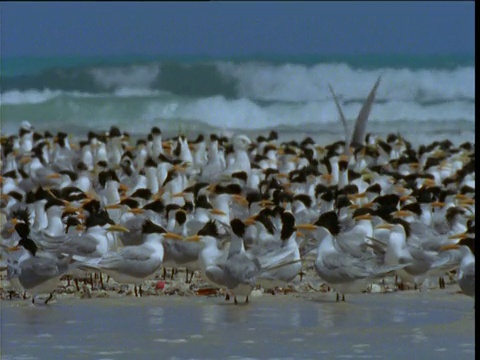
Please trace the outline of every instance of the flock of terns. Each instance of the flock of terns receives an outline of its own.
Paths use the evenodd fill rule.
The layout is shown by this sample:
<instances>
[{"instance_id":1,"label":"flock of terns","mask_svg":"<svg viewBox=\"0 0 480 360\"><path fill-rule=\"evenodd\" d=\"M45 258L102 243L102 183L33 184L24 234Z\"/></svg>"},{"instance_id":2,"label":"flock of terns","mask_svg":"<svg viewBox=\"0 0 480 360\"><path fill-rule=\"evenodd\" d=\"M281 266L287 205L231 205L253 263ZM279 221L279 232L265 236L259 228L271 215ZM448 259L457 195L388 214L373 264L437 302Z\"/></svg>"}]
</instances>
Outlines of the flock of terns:
<instances>
[{"instance_id":1,"label":"flock of terns","mask_svg":"<svg viewBox=\"0 0 480 360\"><path fill-rule=\"evenodd\" d=\"M385 139L356 129L360 121L365 123L369 111L362 110L352 139L321 146L308 137L300 141L280 142L275 132L252 139L244 135L224 136L214 133L191 140L182 134L166 139L158 127L153 127L145 138L139 137L135 142L115 125L106 132L89 132L87 137L75 142L65 133L36 132L28 122L22 122L19 133L1 138L1 262L11 286L17 291L31 293L33 302L38 295L49 295L44 302L50 300L62 277L68 275L76 281L87 279L93 274L106 274L120 284L134 285L135 293L142 293L141 285L167 268L187 268L185 281L190 282L195 272L214 287L226 289L228 294L247 302L253 289L260 286L267 290L288 286L301 272L308 255L313 255L314 267L320 278L337 292L337 301L345 299L345 294L365 291L368 285L393 275L399 289L420 285L428 278L437 277L441 288L445 286L443 276L454 273L463 294L475 297L475 148L470 142L455 146L448 140L414 147L400 135L390 134ZM378 80L365 106L371 107Z\"/></svg>"}]
</instances>

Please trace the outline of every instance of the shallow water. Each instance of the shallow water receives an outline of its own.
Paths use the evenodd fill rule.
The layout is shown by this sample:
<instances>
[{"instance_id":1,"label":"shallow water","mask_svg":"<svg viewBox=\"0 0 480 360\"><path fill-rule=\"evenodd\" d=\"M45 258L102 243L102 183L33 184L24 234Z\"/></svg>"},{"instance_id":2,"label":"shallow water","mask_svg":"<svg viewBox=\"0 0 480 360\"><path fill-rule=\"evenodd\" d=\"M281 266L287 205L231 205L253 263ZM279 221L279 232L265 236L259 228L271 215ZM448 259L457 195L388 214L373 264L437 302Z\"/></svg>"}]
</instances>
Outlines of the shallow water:
<instances>
[{"instance_id":1,"label":"shallow water","mask_svg":"<svg viewBox=\"0 0 480 360\"><path fill-rule=\"evenodd\" d=\"M464 295L437 291L425 293L362 294L349 296L346 303L336 303L334 294L304 294L301 299L283 295L255 297L249 304L235 305L218 297L163 297L88 299L61 299L48 306L31 306L28 301L3 301L1 311L1 343L2 359L152 359L307 359L330 358L386 358L393 359L418 358L473 359L475 354L475 335L473 301Z\"/></svg>"}]
</instances>

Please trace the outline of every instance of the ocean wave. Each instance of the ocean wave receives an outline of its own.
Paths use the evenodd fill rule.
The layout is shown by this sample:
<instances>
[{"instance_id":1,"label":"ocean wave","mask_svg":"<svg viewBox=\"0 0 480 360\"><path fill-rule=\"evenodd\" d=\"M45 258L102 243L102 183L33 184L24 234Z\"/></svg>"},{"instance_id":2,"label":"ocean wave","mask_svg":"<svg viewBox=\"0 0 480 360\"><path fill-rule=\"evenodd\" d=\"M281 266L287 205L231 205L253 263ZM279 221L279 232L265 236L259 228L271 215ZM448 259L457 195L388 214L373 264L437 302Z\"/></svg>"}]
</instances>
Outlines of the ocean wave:
<instances>
[{"instance_id":1,"label":"ocean wave","mask_svg":"<svg viewBox=\"0 0 480 360\"><path fill-rule=\"evenodd\" d=\"M474 73L474 66L465 66L453 68L425 68L417 69L385 67L369 69L356 68L344 63L322 63L310 65L289 63L281 64L251 61L243 62L213 61L193 64L175 62L151 63L107 66L88 66L65 68L54 68L35 74L16 76L3 76L2 81L2 94L40 91L44 90L96 94L125 94L125 88L144 96L151 92L162 92L190 98L203 98L222 96L228 99L249 99L253 101L302 102L322 101L332 98L327 85L331 84L341 99L346 102L365 98L378 76L382 75L382 82L376 97L388 101L405 101L428 102L457 100L462 99L474 101L475 94ZM25 102L32 101L30 96Z\"/></svg>"},{"instance_id":2,"label":"ocean wave","mask_svg":"<svg viewBox=\"0 0 480 360\"><path fill-rule=\"evenodd\" d=\"M13 101L9 103L2 102L2 123L15 122L27 119L33 124L48 120L63 121L67 123L81 123L87 126L96 126L100 124L133 124L139 126L157 121L164 120L175 126L175 123L188 121L220 128L240 128L253 130L281 126L294 126L303 127L309 124L339 124L339 115L332 99L311 101L301 103L291 102L257 102L247 98L229 99L222 96L216 96L201 98L190 98L169 94L149 92L130 96L106 94L99 95L85 94L62 94L52 97L50 92L45 92L45 102L37 101L19 105ZM374 104L370 117L371 121L382 123L394 123L406 119L417 122L436 121L448 121L452 122L464 120L474 124L475 120L474 102L468 101L451 101L427 105L410 101L394 100ZM362 105L362 102L350 102L343 105L343 111L348 120L352 122L357 116Z\"/></svg>"},{"instance_id":3,"label":"ocean wave","mask_svg":"<svg viewBox=\"0 0 480 360\"><path fill-rule=\"evenodd\" d=\"M37 104L45 102L56 97L61 96L62 92L58 90L54 91L46 89L47 90L41 90L31 89L25 91L13 90L2 93L0 99L0 105L10 105L33 104Z\"/></svg>"},{"instance_id":4,"label":"ocean wave","mask_svg":"<svg viewBox=\"0 0 480 360\"><path fill-rule=\"evenodd\" d=\"M365 98L378 76L382 76L382 83L377 94L378 98L383 98L393 100L405 100L432 101L438 99L444 100L462 98L473 99L475 91L474 80L474 67L466 67L455 69L425 69L417 70L384 68L366 71L355 69L345 64L320 64L309 67L300 65L286 64L279 66L265 64L251 63L240 66L232 63L221 63L217 65L222 75L233 77L237 83L238 96L259 100L274 101L312 101L329 98L330 94L327 84L332 84L336 92L346 100L354 98Z\"/></svg>"},{"instance_id":5,"label":"ocean wave","mask_svg":"<svg viewBox=\"0 0 480 360\"><path fill-rule=\"evenodd\" d=\"M157 64L152 64L150 65L142 65L120 66L101 68L94 68L90 70L90 74L92 75L94 80L100 88L107 89L129 88L144 89L149 89L150 87L156 79L160 72L160 66Z\"/></svg>"}]
</instances>

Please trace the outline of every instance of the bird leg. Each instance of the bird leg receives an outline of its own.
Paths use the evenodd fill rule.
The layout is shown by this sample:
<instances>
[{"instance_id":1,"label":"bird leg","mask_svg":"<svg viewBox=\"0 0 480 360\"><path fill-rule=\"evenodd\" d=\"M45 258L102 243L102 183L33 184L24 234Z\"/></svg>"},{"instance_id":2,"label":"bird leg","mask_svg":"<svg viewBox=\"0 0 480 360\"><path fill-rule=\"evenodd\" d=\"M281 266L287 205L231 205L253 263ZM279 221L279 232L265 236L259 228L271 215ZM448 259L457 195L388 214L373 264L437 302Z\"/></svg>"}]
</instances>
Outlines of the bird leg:
<instances>
[{"instance_id":1,"label":"bird leg","mask_svg":"<svg viewBox=\"0 0 480 360\"><path fill-rule=\"evenodd\" d=\"M49 297L45 300L44 304L46 305L53 297L53 293L52 291L49 295Z\"/></svg>"},{"instance_id":2,"label":"bird leg","mask_svg":"<svg viewBox=\"0 0 480 360\"><path fill-rule=\"evenodd\" d=\"M139 294L141 298L143 293L141 286L140 284L139 287Z\"/></svg>"},{"instance_id":3,"label":"bird leg","mask_svg":"<svg viewBox=\"0 0 480 360\"><path fill-rule=\"evenodd\" d=\"M246 301L245 302L246 304L249 303L249 298L250 297L246 296Z\"/></svg>"},{"instance_id":4,"label":"bird leg","mask_svg":"<svg viewBox=\"0 0 480 360\"><path fill-rule=\"evenodd\" d=\"M106 290L105 289L103 282L103 277L101 273L99 273L100 285L102 290Z\"/></svg>"},{"instance_id":5,"label":"bird leg","mask_svg":"<svg viewBox=\"0 0 480 360\"><path fill-rule=\"evenodd\" d=\"M228 291L226 291L225 298L226 301L229 301L230 300L230 296Z\"/></svg>"},{"instance_id":6,"label":"bird leg","mask_svg":"<svg viewBox=\"0 0 480 360\"><path fill-rule=\"evenodd\" d=\"M234 296L234 304L237 305L238 304L236 296Z\"/></svg>"},{"instance_id":7,"label":"bird leg","mask_svg":"<svg viewBox=\"0 0 480 360\"><path fill-rule=\"evenodd\" d=\"M336 298L336 302L339 302L340 298L339 294L337 291Z\"/></svg>"},{"instance_id":8,"label":"bird leg","mask_svg":"<svg viewBox=\"0 0 480 360\"><path fill-rule=\"evenodd\" d=\"M445 281L443 277L444 276L440 277L439 278L439 285L440 289L445 289Z\"/></svg>"},{"instance_id":9,"label":"bird leg","mask_svg":"<svg viewBox=\"0 0 480 360\"><path fill-rule=\"evenodd\" d=\"M78 279L76 278L74 278L74 283L76 287L77 292L81 291L80 290L78 282Z\"/></svg>"},{"instance_id":10,"label":"bird leg","mask_svg":"<svg viewBox=\"0 0 480 360\"><path fill-rule=\"evenodd\" d=\"M188 281L188 277L189 273L188 268L186 268L186 278L185 283L190 283Z\"/></svg>"},{"instance_id":11,"label":"bird leg","mask_svg":"<svg viewBox=\"0 0 480 360\"><path fill-rule=\"evenodd\" d=\"M190 284L193 280L193 278L195 274L195 273L194 269L191 273L191 276L189 282Z\"/></svg>"},{"instance_id":12,"label":"bird leg","mask_svg":"<svg viewBox=\"0 0 480 360\"><path fill-rule=\"evenodd\" d=\"M167 268L163 267L163 280L167 279L166 278L166 269Z\"/></svg>"},{"instance_id":13,"label":"bird leg","mask_svg":"<svg viewBox=\"0 0 480 360\"><path fill-rule=\"evenodd\" d=\"M345 302L345 294L342 294L342 302Z\"/></svg>"},{"instance_id":14,"label":"bird leg","mask_svg":"<svg viewBox=\"0 0 480 360\"><path fill-rule=\"evenodd\" d=\"M138 297L137 287L138 286L134 285L134 291L135 297Z\"/></svg>"}]
</instances>

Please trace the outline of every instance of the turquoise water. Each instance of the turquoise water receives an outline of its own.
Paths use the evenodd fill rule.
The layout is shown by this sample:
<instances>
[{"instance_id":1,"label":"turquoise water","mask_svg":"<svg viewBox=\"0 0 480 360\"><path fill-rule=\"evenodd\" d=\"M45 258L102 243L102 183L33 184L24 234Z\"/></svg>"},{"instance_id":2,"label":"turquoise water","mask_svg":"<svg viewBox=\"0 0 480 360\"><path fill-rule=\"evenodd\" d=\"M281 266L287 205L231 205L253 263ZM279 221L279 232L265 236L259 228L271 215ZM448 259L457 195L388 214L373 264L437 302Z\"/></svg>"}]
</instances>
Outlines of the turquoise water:
<instances>
[{"instance_id":1,"label":"turquoise water","mask_svg":"<svg viewBox=\"0 0 480 360\"><path fill-rule=\"evenodd\" d=\"M431 293L406 292L402 293L351 295L345 303L336 303L334 294L315 294L301 298L280 295L255 298L247 305L234 305L219 298L163 296L159 297L94 299L61 299L49 306L34 307L17 301L3 301L2 306L2 360L25 359L153 359L318 359L322 358L445 359L473 359L475 355L475 324L472 298L442 290Z\"/></svg>"},{"instance_id":2,"label":"turquoise water","mask_svg":"<svg viewBox=\"0 0 480 360\"><path fill-rule=\"evenodd\" d=\"M474 56L464 55L424 56L391 55L373 56L330 56L308 55L289 57L261 55L249 58L167 57L132 56L120 57L2 58L2 84L0 105L3 132L9 134L16 132L21 121L28 120L40 131L47 129L72 129L82 135L93 127L102 126L105 130L114 124L128 132L147 132L153 126L161 126L164 131L176 132L181 128L243 131L292 130L301 129L312 133L339 128L339 133L343 133L336 108L328 87L330 83L340 99L346 117L353 123L368 93L378 77L382 78L370 117L378 133L403 131L406 123L413 123L415 128L437 131L454 129L469 134L474 132L475 114Z\"/></svg>"},{"instance_id":3,"label":"turquoise water","mask_svg":"<svg viewBox=\"0 0 480 360\"><path fill-rule=\"evenodd\" d=\"M363 55L359 56L353 55L300 55L296 56L260 55L253 57L233 57L215 58L204 56L149 56L137 55L106 57L72 57L2 57L1 75L9 77L14 76L36 74L48 69L66 67L74 67L94 64L99 65L122 65L160 61L188 63L195 63L213 61L231 61L235 62L262 61L273 63L293 63L307 65L312 65L320 63L346 63L356 68L367 69L387 67L415 69L427 68L448 69L453 69L457 67L474 66L475 58L473 54L429 55L416 56L415 55Z\"/></svg>"}]
</instances>

